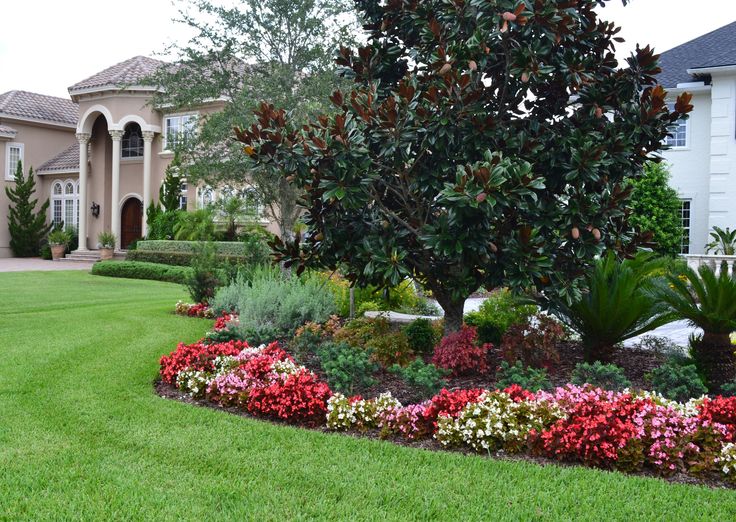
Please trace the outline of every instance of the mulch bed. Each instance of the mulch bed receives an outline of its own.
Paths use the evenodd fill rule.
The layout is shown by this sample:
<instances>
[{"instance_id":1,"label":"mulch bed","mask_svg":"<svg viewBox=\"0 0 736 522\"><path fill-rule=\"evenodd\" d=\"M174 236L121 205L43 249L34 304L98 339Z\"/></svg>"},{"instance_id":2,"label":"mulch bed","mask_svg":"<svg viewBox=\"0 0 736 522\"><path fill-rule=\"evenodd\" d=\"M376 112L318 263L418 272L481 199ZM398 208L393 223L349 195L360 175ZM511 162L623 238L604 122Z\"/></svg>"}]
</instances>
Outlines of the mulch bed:
<instances>
[{"instance_id":1,"label":"mulch bed","mask_svg":"<svg viewBox=\"0 0 736 522\"><path fill-rule=\"evenodd\" d=\"M468 448L446 448L434 439L425 439L413 441L397 437L382 438L378 430L337 432L324 427L300 426L277 419L270 419L252 416L245 411L235 407L224 407L219 404L202 399L193 398L187 394L183 393L174 386L157 379L154 383L155 390L160 397L202 407L218 410L231 414L277 425L297 427L327 434L347 436L358 438L377 440L383 440L407 447L429 451L447 451L472 456L478 456L507 461L526 462L544 466L556 466L561 468L576 467L581 465L573 462L562 462L546 458L523 454L512 455L501 452L485 454L475 452ZM697 476L679 473L665 478L648 471L633 473L620 473L625 475L651 478L673 483L704 486L714 489L736 489L736 485L722 480L718 475L712 474ZM477 386L482 386L480 379ZM455 382L462 382L458 378ZM365 396L372 396L366 392ZM399 390L400 385L395 384Z\"/></svg>"}]
</instances>

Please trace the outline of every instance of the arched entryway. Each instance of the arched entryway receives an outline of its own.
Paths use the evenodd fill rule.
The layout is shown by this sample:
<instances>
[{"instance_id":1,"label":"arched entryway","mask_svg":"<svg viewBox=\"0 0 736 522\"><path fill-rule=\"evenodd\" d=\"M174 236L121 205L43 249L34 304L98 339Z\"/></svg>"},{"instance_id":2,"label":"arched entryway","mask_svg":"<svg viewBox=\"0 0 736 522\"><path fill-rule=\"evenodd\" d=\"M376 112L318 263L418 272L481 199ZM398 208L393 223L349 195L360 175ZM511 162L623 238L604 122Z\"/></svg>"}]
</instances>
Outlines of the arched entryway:
<instances>
[{"instance_id":1,"label":"arched entryway","mask_svg":"<svg viewBox=\"0 0 736 522\"><path fill-rule=\"evenodd\" d=\"M130 197L124 203L121 212L121 231L120 244L122 249L127 249L130 244L136 240L141 239L142 235L142 221L143 211L142 202L134 197Z\"/></svg>"}]
</instances>

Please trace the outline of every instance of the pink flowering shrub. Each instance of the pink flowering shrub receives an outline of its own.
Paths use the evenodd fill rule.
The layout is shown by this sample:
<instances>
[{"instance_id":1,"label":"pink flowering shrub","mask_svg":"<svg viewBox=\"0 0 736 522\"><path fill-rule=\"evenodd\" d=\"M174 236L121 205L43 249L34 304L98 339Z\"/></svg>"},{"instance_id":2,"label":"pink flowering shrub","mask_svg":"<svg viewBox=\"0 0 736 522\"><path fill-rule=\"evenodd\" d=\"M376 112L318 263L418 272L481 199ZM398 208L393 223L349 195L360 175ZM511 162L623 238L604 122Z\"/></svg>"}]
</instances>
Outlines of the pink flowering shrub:
<instances>
[{"instance_id":1,"label":"pink flowering shrub","mask_svg":"<svg viewBox=\"0 0 736 522\"><path fill-rule=\"evenodd\" d=\"M378 425L382 437L387 437L391 435L395 435L402 436L411 440L415 440L429 436L433 431L433 423L427 419L426 410L428 406L428 402L416 404L400 407L388 408L380 412L377 417Z\"/></svg>"}]
</instances>

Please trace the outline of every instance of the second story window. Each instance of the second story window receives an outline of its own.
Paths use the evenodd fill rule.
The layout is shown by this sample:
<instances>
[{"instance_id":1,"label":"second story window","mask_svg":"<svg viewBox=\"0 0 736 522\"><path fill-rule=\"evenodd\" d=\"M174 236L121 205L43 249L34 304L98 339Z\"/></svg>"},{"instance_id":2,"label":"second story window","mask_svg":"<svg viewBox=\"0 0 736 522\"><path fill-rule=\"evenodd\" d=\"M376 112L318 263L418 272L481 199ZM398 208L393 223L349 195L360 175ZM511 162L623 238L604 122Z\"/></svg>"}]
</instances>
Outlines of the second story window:
<instances>
[{"instance_id":1,"label":"second story window","mask_svg":"<svg viewBox=\"0 0 736 522\"><path fill-rule=\"evenodd\" d=\"M164 150L174 150L187 136L192 134L196 125L196 114L185 115L167 116L164 119L164 142L163 146Z\"/></svg>"},{"instance_id":2,"label":"second story window","mask_svg":"<svg viewBox=\"0 0 736 522\"><path fill-rule=\"evenodd\" d=\"M24 147L22 143L6 143L6 158L5 179L11 181L15 179L15 175L17 170L18 162L23 163Z\"/></svg>"},{"instance_id":3,"label":"second story window","mask_svg":"<svg viewBox=\"0 0 736 522\"><path fill-rule=\"evenodd\" d=\"M144 144L143 142L141 128L137 123L131 123L126 126L121 145L122 158L132 158L143 157Z\"/></svg>"},{"instance_id":4,"label":"second story window","mask_svg":"<svg viewBox=\"0 0 736 522\"><path fill-rule=\"evenodd\" d=\"M680 119L668 128L669 134L665 139L665 144L672 148L682 148L687 147L687 132L688 120L684 119ZM674 105L670 104L670 110L674 110Z\"/></svg>"}]
</instances>

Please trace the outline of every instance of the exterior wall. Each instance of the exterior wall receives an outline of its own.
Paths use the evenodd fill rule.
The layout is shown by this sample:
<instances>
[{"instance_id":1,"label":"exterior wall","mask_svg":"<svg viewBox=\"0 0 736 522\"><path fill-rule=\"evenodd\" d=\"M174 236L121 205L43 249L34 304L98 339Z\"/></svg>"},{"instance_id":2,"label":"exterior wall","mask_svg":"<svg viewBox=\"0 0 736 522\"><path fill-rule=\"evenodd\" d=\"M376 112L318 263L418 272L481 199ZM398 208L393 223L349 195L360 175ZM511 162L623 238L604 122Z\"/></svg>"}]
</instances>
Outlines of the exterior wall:
<instances>
[{"instance_id":1,"label":"exterior wall","mask_svg":"<svg viewBox=\"0 0 736 522\"><path fill-rule=\"evenodd\" d=\"M709 221L710 227L717 226L724 228L728 227L733 228L736 223L736 211L732 203L736 200L736 165L733 161L736 157L736 148L734 114L736 114L736 74L732 73L726 75L712 75L712 101L710 135L710 178Z\"/></svg>"},{"instance_id":2,"label":"exterior wall","mask_svg":"<svg viewBox=\"0 0 736 522\"><path fill-rule=\"evenodd\" d=\"M710 184L711 112L711 93L707 91L694 93L692 103L694 107L687 124L687 147L667 150L662 154L669 165L671 176L671 184L678 192L681 199L691 199L690 253L703 253L709 232Z\"/></svg>"},{"instance_id":3,"label":"exterior wall","mask_svg":"<svg viewBox=\"0 0 736 522\"><path fill-rule=\"evenodd\" d=\"M74 129L70 128L51 126L46 126L4 118L0 122L11 127L17 131L16 137L11 140L0 140L0 258L13 256L9 246L10 238L7 219L9 205L9 201L5 192L5 187L12 186L14 182L5 180L6 159L5 154L5 144L11 141L24 144L24 172L26 173L31 166L36 170L39 166L76 142ZM49 197L49 185L43 176L36 176L37 185L36 194L37 199L42 203Z\"/></svg>"}]
</instances>

